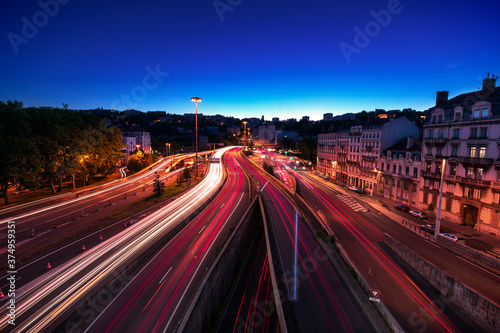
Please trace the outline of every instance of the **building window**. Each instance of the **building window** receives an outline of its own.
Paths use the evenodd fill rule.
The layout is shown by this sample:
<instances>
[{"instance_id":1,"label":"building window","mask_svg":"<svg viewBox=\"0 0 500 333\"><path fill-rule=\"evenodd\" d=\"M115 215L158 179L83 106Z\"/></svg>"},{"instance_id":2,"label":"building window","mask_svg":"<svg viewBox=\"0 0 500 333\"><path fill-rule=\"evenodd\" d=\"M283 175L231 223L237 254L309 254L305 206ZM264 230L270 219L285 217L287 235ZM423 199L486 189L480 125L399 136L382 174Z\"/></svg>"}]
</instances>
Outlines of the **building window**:
<instances>
[{"instance_id":1,"label":"building window","mask_svg":"<svg viewBox=\"0 0 500 333\"><path fill-rule=\"evenodd\" d=\"M426 169L427 172L431 172L431 162L427 162Z\"/></svg>"},{"instance_id":2,"label":"building window","mask_svg":"<svg viewBox=\"0 0 500 333\"><path fill-rule=\"evenodd\" d=\"M475 158L476 152L476 147L474 146L470 146L469 149L469 157L471 158Z\"/></svg>"},{"instance_id":3,"label":"building window","mask_svg":"<svg viewBox=\"0 0 500 333\"><path fill-rule=\"evenodd\" d=\"M464 196L471 198L472 198L473 194L473 193L472 189L468 188L469 187L464 187Z\"/></svg>"},{"instance_id":4,"label":"building window","mask_svg":"<svg viewBox=\"0 0 500 333\"><path fill-rule=\"evenodd\" d=\"M482 127L481 129L480 127L480 131L479 138L485 139L486 137L487 139L487 127Z\"/></svg>"},{"instance_id":5,"label":"building window","mask_svg":"<svg viewBox=\"0 0 500 333\"><path fill-rule=\"evenodd\" d=\"M400 164L398 167L398 174L401 174L402 172L402 167Z\"/></svg>"},{"instance_id":6,"label":"building window","mask_svg":"<svg viewBox=\"0 0 500 333\"><path fill-rule=\"evenodd\" d=\"M434 131L433 130L429 130L429 136L427 137L432 138L434 137Z\"/></svg>"},{"instance_id":7,"label":"building window","mask_svg":"<svg viewBox=\"0 0 500 333\"><path fill-rule=\"evenodd\" d=\"M384 163L381 163L381 168L380 168L383 172L384 168Z\"/></svg>"},{"instance_id":8,"label":"building window","mask_svg":"<svg viewBox=\"0 0 500 333\"><path fill-rule=\"evenodd\" d=\"M442 156L442 147L436 147L436 155Z\"/></svg>"},{"instance_id":9,"label":"building window","mask_svg":"<svg viewBox=\"0 0 500 333\"><path fill-rule=\"evenodd\" d=\"M452 199L450 198L446 198L445 210L447 211L451 211L451 205Z\"/></svg>"},{"instance_id":10,"label":"building window","mask_svg":"<svg viewBox=\"0 0 500 333\"><path fill-rule=\"evenodd\" d=\"M443 130L439 130L438 133L438 138L443 138L444 136L444 131Z\"/></svg>"},{"instance_id":11,"label":"building window","mask_svg":"<svg viewBox=\"0 0 500 333\"><path fill-rule=\"evenodd\" d=\"M456 175L456 165L454 164L450 164L450 175Z\"/></svg>"},{"instance_id":12,"label":"building window","mask_svg":"<svg viewBox=\"0 0 500 333\"><path fill-rule=\"evenodd\" d=\"M435 182L434 180L434 185L433 185L434 187L433 188L437 190L439 190L440 186L440 182L436 180Z\"/></svg>"},{"instance_id":13,"label":"building window","mask_svg":"<svg viewBox=\"0 0 500 333\"><path fill-rule=\"evenodd\" d=\"M487 118L488 116L488 109L483 109L482 112L482 118Z\"/></svg>"},{"instance_id":14,"label":"building window","mask_svg":"<svg viewBox=\"0 0 500 333\"><path fill-rule=\"evenodd\" d=\"M479 189L474 189L473 191L473 195L474 199L480 200L481 198L481 190Z\"/></svg>"},{"instance_id":15,"label":"building window","mask_svg":"<svg viewBox=\"0 0 500 333\"><path fill-rule=\"evenodd\" d=\"M430 180L429 179L425 179L424 182L424 187L429 188L430 186Z\"/></svg>"},{"instance_id":16,"label":"building window","mask_svg":"<svg viewBox=\"0 0 500 333\"><path fill-rule=\"evenodd\" d=\"M470 138L477 138L477 128L471 128L471 133Z\"/></svg>"},{"instance_id":17,"label":"building window","mask_svg":"<svg viewBox=\"0 0 500 333\"><path fill-rule=\"evenodd\" d=\"M439 114L441 115L438 115L438 123L441 123L443 119L443 115Z\"/></svg>"},{"instance_id":18,"label":"building window","mask_svg":"<svg viewBox=\"0 0 500 333\"><path fill-rule=\"evenodd\" d=\"M454 192L454 184L448 184L448 188L447 192L453 194Z\"/></svg>"},{"instance_id":19,"label":"building window","mask_svg":"<svg viewBox=\"0 0 500 333\"><path fill-rule=\"evenodd\" d=\"M419 168L415 167L413 169L413 176L414 178L418 178L418 169Z\"/></svg>"},{"instance_id":20,"label":"building window","mask_svg":"<svg viewBox=\"0 0 500 333\"><path fill-rule=\"evenodd\" d=\"M456 112L458 113L455 113L455 121L460 121L461 120L461 116L460 112Z\"/></svg>"},{"instance_id":21,"label":"building window","mask_svg":"<svg viewBox=\"0 0 500 333\"><path fill-rule=\"evenodd\" d=\"M458 155L458 146L452 146L451 155L453 157L457 157Z\"/></svg>"},{"instance_id":22,"label":"building window","mask_svg":"<svg viewBox=\"0 0 500 333\"><path fill-rule=\"evenodd\" d=\"M417 192L417 189L418 185L417 184L413 184L412 192L413 190L413 192Z\"/></svg>"},{"instance_id":23,"label":"building window","mask_svg":"<svg viewBox=\"0 0 500 333\"><path fill-rule=\"evenodd\" d=\"M405 169L405 173L406 175L410 175L410 171L408 170L410 170L408 166L406 166Z\"/></svg>"},{"instance_id":24,"label":"building window","mask_svg":"<svg viewBox=\"0 0 500 333\"><path fill-rule=\"evenodd\" d=\"M432 123L436 123L436 117L434 114L432 117Z\"/></svg>"},{"instance_id":25,"label":"building window","mask_svg":"<svg viewBox=\"0 0 500 333\"><path fill-rule=\"evenodd\" d=\"M479 119L480 117L480 110L475 110L474 113L474 119Z\"/></svg>"},{"instance_id":26,"label":"building window","mask_svg":"<svg viewBox=\"0 0 500 333\"><path fill-rule=\"evenodd\" d=\"M484 173L484 169L482 168L478 168L476 174L476 179L479 180L483 180Z\"/></svg>"},{"instance_id":27,"label":"building window","mask_svg":"<svg viewBox=\"0 0 500 333\"><path fill-rule=\"evenodd\" d=\"M396 173L396 166L394 163L392 166L392 172L395 173Z\"/></svg>"},{"instance_id":28,"label":"building window","mask_svg":"<svg viewBox=\"0 0 500 333\"><path fill-rule=\"evenodd\" d=\"M468 179L475 179L474 168L472 167L467 167L467 173L466 175Z\"/></svg>"},{"instance_id":29,"label":"building window","mask_svg":"<svg viewBox=\"0 0 500 333\"><path fill-rule=\"evenodd\" d=\"M453 139L459 139L459 137L460 129L454 129L453 132Z\"/></svg>"},{"instance_id":30,"label":"building window","mask_svg":"<svg viewBox=\"0 0 500 333\"><path fill-rule=\"evenodd\" d=\"M480 147L479 148L479 158L484 159L486 156L486 147L484 146Z\"/></svg>"}]
</instances>

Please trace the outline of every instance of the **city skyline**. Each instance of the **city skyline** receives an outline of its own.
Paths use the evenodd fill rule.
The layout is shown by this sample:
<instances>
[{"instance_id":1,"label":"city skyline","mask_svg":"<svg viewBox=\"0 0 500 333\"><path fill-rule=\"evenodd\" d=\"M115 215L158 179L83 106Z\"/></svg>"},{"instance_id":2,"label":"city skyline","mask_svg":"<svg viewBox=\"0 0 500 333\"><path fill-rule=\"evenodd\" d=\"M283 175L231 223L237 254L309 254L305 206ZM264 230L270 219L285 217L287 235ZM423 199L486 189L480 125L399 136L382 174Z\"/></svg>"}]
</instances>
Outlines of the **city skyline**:
<instances>
[{"instance_id":1,"label":"city skyline","mask_svg":"<svg viewBox=\"0 0 500 333\"><path fill-rule=\"evenodd\" d=\"M242 118L262 115L284 119L309 116L311 120L320 120L324 113L341 114L366 110L411 108L424 111L434 105L436 90L450 90L450 97L478 89L488 72L498 75L499 44L491 42L490 32L498 31L499 23L486 17L499 5L484 1L473 7L449 1L434 3L402 1L359 2L340 6L320 0L306 6L301 2L223 2L192 2L179 4L147 2L139 7L130 3L111 3L56 1L9 3L9 15L3 17L2 71L4 79L1 87L0 100L20 100L27 106L44 106L61 107L65 102L73 109L90 109L101 107L105 109L153 111L160 110L177 114L191 113L194 109L188 98L198 94L203 100L199 112L206 114L220 114ZM461 18L467 21L443 19L451 17Z\"/></svg>"}]
</instances>

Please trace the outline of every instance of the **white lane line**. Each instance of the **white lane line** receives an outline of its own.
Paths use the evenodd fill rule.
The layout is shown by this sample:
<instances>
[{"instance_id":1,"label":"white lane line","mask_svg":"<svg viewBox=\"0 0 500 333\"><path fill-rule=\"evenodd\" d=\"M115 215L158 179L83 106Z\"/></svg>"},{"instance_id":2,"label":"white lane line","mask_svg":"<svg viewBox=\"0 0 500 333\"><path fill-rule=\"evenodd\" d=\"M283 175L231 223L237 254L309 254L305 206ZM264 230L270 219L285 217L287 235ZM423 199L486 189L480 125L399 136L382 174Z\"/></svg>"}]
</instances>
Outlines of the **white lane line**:
<instances>
[{"instance_id":1,"label":"white lane line","mask_svg":"<svg viewBox=\"0 0 500 333\"><path fill-rule=\"evenodd\" d=\"M169 326L172 320L186 293L188 291L191 284L196 276L199 269L201 268L204 261L207 255L210 251L215 242L212 242L210 246L202 258L198 267L194 273L185 290L177 304L169 320L166 325L164 330L163 333L166 333ZM226 220L221 228L215 238L216 239L218 238L222 230L224 230L225 226L240 203L244 193L242 193L238 202L232 212Z\"/></svg>"},{"instance_id":2,"label":"white lane line","mask_svg":"<svg viewBox=\"0 0 500 333\"><path fill-rule=\"evenodd\" d=\"M170 268L160 281L159 284L163 283L162 282L166 277L169 273L171 271L172 267L170 267Z\"/></svg>"},{"instance_id":3,"label":"white lane line","mask_svg":"<svg viewBox=\"0 0 500 333\"><path fill-rule=\"evenodd\" d=\"M200 230L198 233L199 235L201 233L206 226L205 224Z\"/></svg>"},{"instance_id":4,"label":"white lane line","mask_svg":"<svg viewBox=\"0 0 500 333\"><path fill-rule=\"evenodd\" d=\"M225 203L223 203L220 208L222 208L223 207Z\"/></svg>"}]
</instances>

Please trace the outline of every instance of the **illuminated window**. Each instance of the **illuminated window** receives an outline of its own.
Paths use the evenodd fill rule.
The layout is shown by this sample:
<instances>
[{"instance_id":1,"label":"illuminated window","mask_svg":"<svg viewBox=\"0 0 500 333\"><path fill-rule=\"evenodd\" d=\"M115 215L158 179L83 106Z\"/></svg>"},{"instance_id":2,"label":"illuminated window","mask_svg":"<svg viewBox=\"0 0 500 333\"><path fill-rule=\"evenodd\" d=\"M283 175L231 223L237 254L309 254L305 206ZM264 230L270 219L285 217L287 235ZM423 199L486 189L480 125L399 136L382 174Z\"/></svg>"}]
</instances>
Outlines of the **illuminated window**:
<instances>
[{"instance_id":1,"label":"illuminated window","mask_svg":"<svg viewBox=\"0 0 500 333\"><path fill-rule=\"evenodd\" d=\"M482 116L483 118L487 118L488 116L488 109L483 109L482 112Z\"/></svg>"},{"instance_id":2,"label":"illuminated window","mask_svg":"<svg viewBox=\"0 0 500 333\"><path fill-rule=\"evenodd\" d=\"M479 158L483 159L484 157L485 159L486 147L482 146L484 147L480 147L479 150Z\"/></svg>"},{"instance_id":3,"label":"illuminated window","mask_svg":"<svg viewBox=\"0 0 500 333\"><path fill-rule=\"evenodd\" d=\"M476 147L474 146L470 146L469 149L469 157L471 158L475 158L476 152Z\"/></svg>"}]
</instances>

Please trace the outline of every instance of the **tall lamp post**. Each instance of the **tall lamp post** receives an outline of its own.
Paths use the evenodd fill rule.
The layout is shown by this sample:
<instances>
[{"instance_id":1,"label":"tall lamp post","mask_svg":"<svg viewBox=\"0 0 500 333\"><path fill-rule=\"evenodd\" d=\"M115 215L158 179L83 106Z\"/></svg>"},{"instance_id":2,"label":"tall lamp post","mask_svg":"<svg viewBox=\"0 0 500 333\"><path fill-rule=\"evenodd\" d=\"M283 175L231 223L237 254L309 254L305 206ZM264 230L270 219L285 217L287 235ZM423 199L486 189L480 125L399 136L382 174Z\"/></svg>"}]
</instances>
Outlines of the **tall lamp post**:
<instances>
[{"instance_id":1,"label":"tall lamp post","mask_svg":"<svg viewBox=\"0 0 500 333\"><path fill-rule=\"evenodd\" d=\"M198 134L197 115L197 103L202 101L202 99L198 97L193 97L192 96L191 101L195 102L196 106L195 123L195 129L196 135L195 133L196 146L195 150L196 154L195 161L195 179L197 178L198 172Z\"/></svg>"},{"instance_id":2,"label":"tall lamp post","mask_svg":"<svg viewBox=\"0 0 500 333\"><path fill-rule=\"evenodd\" d=\"M436 240L439 237L440 229L440 219L441 209L442 197L443 187L444 175L446 163L446 159L444 157L442 161L441 172L441 176L439 194L437 208L436 221L435 230L435 234L434 236Z\"/></svg>"},{"instance_id":3,"label":"tall lamp post","mask_svg":"<svg viewBox=\"0 0 500 333\"><path fill-rule=\"evenodd\" d=\"M243 135L244 133L244 137L245 147L246 145L246 127L247 121L243 121L244 128L244 132Z\"/></svg>"}]
</instances>

